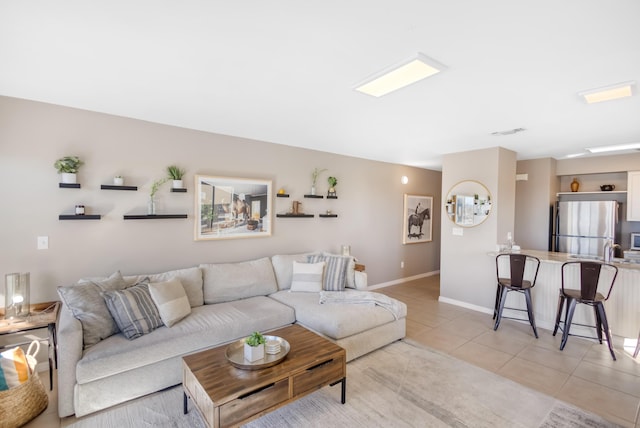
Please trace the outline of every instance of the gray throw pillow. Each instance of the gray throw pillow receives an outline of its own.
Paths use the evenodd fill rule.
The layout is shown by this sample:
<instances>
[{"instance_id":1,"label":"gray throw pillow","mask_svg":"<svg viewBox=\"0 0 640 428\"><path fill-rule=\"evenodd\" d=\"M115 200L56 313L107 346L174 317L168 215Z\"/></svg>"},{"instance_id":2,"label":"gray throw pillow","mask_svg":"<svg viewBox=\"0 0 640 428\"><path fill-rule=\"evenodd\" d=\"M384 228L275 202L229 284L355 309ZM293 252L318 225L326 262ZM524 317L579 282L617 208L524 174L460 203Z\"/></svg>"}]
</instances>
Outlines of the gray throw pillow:
<instances>
[{"instance_id":1,"label":"gray throw pillow","mask_svg":"<svg viewBox=\"0 0 640 428\"><path fill-rule=\"evenodd\" d=\"M80 280L77 284L70 286L58 287L57 291L60 297L71 311L74 317L80 321L83 331L83 343L85 349L114 334L118 333L119 329L112 317L100 293L106 291L124 289L127 285L119 271L104 279L90 279Z\"/></svg>"},{"instance_id":2,"label":"gray throw pillow","mask_svg":"<svg viewBox=\"0 0 640 428\"><path fill-rule=\"evenodd\" d=\"M150 332L163 325L159 312L150 295L148 283L142 283L124 290L104 291L102 295L112 316L122 333L129 339L134 339Z\"/></svg>"}]
</instances>

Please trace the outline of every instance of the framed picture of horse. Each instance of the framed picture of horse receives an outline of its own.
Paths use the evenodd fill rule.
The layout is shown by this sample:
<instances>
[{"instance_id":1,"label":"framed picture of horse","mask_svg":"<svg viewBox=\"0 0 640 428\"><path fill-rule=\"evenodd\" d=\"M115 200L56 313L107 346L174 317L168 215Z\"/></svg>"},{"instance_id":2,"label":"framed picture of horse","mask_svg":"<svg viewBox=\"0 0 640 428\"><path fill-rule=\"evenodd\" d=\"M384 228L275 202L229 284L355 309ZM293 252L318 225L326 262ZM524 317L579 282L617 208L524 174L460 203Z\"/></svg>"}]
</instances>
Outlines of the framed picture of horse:
<instances>
[{"instance_id":1,"label":"framed picture of horse","mask_svg":"<svg viewBox=\"0 0 640 428\"><path fill-rule=\"evenodd\" d=\"M408 244L428 242L432 241L432 226L433 196L404 194L403 215L403 244Z\"/></svg>"},{"instance_id":2,"label":"framed picture of horse","mask_svg":"<svg viewBox=\"0 0 640 428\"><path fill-rule=\"evenodd\" d=\"M272 224L272 182L268 180L236 178L200 175L195 175L195 240L211 240L245 238L266 237L271 236Z\"/></svg>"}]
</instances>

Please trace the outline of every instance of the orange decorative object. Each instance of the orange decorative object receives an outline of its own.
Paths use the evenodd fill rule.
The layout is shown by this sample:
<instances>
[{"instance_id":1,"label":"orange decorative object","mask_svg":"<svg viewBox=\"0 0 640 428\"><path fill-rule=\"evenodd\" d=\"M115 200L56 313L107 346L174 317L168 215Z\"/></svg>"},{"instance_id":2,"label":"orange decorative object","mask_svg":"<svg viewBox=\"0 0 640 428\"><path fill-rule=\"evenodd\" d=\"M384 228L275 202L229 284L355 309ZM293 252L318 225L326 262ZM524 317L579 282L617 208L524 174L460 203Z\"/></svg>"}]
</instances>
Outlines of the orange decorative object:
<instances>
[{"instance_id":1,"label":"orange decorative object","mask_svg":"<svg viewBox=\"0 0 640 428\"><path fill-rule=\"evenodd\" d=\"M577 180L578 179L574 178L570 185L572 193L573 192L577 192L579 188L580 184Z\"/></svg>"}]
</instances>

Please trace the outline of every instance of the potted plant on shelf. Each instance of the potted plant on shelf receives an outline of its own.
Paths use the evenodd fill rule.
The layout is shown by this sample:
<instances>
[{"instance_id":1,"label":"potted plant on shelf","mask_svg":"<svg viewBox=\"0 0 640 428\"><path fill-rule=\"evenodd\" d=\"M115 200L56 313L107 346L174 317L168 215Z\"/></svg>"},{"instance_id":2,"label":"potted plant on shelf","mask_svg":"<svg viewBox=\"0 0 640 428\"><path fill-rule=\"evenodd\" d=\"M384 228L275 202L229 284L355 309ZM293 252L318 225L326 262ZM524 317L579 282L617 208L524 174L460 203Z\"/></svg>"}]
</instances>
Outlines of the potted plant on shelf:
<instances>
[{"instance_id":1,"label":"potted plant on shelf","mask_svg":"<svg viewBox=\"0 0 640 428\"><path fill-rule=\"evenodd\" d=\"M77 156L66 156L59 159L54 163L54 166L61 175L61 182L68 184L75 184L77 179L76 174L79 168L83 163Z\"/></svg>"},{"instance_id":2,"label":"potted plant on shelf","mask_svg":"<svg viewBox=\"0 0 640 428\"><path fill-rule=\"evenodd\" d=\"M327 179L329 186L328 193L328 197L336 197L335 185L336 186L338 182L338 181L336 177L331 176Z\"/></svg>"},{"instance_id":3,"label":"potted plant on shelf","mask_svg":"<svg viewBox=\"0 0 640 428\"><path fill-rule=\"evenodd\" d=\"M262 334L258 332L254 332L249 336L245 339L244 348L244 358L250 362L253 362L264 358L264 345L266 340Z\"/></svg>"},{"instance_id":4,"label":"potted plant on shelf","mask_svg":"<svg viewBox=\"0 0 640 428\"><path fill-rule=\"evenodd\" d=\"M324 169L314 168L313 172L312 173L312 180L311 195L315 195L316 193L316 183L319 176L322 172L326 171L326 169Z\"/></svg>"},{"instance_id":5,"label":"potted plant on shelf","mask_svg":"<svg viewBox=\"0 0 640 428\"><path fill-rule=\"evenodd\" d=\"M115 175L113 180L113 184L117 186L123 186L124 184L124 180L123 176L119 175Z\"/></svg>"},{"instance_id":6,"label":"potted plant on shelf","mask_svg":"<svg viewBox=\"0 0 640 428\"><path fill-rule=\"evenodd\" d=\"M179 188L183 188L183 177L185 173L185 170L181 169L178 166L172 165L167 167L168 176L172 181L173 179L172 186L175 189Z\"/></svg>"},{"instance_id":7,"label":"potted plant on shelf","mask_svg":"<svg viewBox=\"0 0 640 428\"><path fill-rule=\"evenodd\" d=\"M159 189L161 185L167 182L170 178L165 176L164 178L154 181L151 187L150 198L148 204L148 215L156 215L155 195Z\"/></svg>"}]
</instances>

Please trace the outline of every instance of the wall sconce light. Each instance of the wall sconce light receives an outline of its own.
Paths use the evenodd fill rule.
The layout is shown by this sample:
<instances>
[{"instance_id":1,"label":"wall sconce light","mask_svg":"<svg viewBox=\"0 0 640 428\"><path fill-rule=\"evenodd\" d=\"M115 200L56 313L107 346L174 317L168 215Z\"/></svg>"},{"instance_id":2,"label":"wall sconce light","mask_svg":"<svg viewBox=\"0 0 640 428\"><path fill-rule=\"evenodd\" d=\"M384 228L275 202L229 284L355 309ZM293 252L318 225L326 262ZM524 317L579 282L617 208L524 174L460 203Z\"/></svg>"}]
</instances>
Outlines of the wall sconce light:
<instances>
[{"instance_id":1,"label":"wall sconce light","mask_svg":"<svg viewBox=\"0 0 640 428\"><path fill-rule=\"evenodd\" d=\"M30 275L29 273L11 273L5 275L5 319L23 318L29 316L30 306L29 289Z\"/></svg>"},{"instance_id":2,"label":"wall sconce light","mask_svg":"<svg viewBox=\"0 0 640 428\"><path fill-rule=\"evenodd\" d=\"M408 177L403 175L401 178L401 183L403 184L407 184L409 180Z\"/></svg>"}]
</instances>

